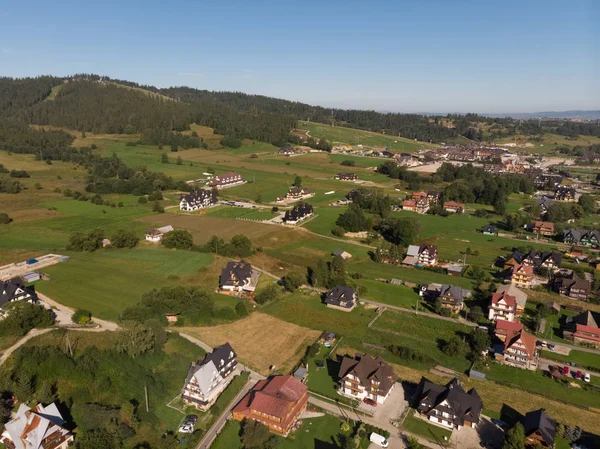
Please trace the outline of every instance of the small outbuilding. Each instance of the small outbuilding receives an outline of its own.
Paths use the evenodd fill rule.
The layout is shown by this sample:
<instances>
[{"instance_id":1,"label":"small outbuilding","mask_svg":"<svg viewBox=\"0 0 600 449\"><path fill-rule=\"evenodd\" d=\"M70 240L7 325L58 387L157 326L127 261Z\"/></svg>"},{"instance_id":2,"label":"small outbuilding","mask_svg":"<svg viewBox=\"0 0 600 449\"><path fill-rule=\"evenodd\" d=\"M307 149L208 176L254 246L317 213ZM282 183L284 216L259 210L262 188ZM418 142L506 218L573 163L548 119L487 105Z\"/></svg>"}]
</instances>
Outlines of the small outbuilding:
<instances>
[{"instance_id":1,"label":"small outbuilding","mask_svg":"<svg viewBox=\"0 0 600 449\"><path fill-rule=\"evenodd\" d=\"M333 251L332 255L337 256L339 256L346 260L347 259L351 258L352 256L351 254L341 249L335 249L337 250Z\"/></svg>"}]
</instances>

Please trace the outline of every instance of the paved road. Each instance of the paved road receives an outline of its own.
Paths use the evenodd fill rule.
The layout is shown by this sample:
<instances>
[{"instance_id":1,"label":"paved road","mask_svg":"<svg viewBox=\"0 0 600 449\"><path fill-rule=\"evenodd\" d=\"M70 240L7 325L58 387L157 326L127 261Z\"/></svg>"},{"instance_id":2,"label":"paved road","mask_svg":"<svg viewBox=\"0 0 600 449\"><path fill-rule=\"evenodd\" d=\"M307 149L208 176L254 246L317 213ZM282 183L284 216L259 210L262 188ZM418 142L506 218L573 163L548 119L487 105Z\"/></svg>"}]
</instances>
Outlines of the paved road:
<instances>
[{"instance_id":1,"label":"paved road","mask_svg":"<svg viewBox=\"0 0 600 449\"><path fill-rule=\"evenodd\" d=\"M230 415L233 408L242 398L246 394L247 394L254 385L257 380L251 375L242 389L234 399L230 402L225 410L206 433L196 447L196 449L208 449L225 425Z\"/></svg>"},{"instance_id":2,"label":"paved road","mask_svg":"<svg viewBox=\"0 0 600 449\"><path fill-rule=\"evenodd\" d=\"M46 333L51 331L55 328L48 328L44 329L33 329L29 332L22 338L16 343L12 346L5 350L0 358L0 365L4 364L6 361L14 351L26 343L26 342L35 337Z\"/></svg>"},{"instance_id":3,"label":"paved road","mask_svg":"<svg viewBox=\"0 0 600 449\"><path fill-rule=\"evenodd\" d=\"M557 342L551 340L545 339L546 342L554 344L557 348L565 350L565 354L567 351L576 350L589 353L600 354L600 349L595 349L582 346L567 344L569 343ZM561 352L560 350L555 352Z\"/></svg>"},{"instance_id":4,"label":"paved road","mask_svg":"<svg viewBox=\"0 0 600 449\"><path fill-rule=\"evenodd\" d=\"M600 377L600 373L588 370L582 367L575 366L571 366L564 362L555 361L550 359L540 358L539 359L538 369L543 371L547 371L549 366L569 366L570 372L579 370L583 373L588 373L592 376ZM569 376L572 377L572 375Z\"/></svg>"}]
</instances>

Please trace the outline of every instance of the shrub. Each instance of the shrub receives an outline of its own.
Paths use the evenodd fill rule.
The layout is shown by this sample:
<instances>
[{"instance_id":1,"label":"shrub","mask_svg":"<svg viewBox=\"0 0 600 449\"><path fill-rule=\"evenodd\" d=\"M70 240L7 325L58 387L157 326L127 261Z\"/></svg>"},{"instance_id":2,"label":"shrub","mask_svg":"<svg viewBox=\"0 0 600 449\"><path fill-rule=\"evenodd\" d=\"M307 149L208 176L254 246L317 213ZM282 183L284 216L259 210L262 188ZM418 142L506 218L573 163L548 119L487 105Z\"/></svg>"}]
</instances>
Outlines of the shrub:
<instances>
[{"instance_id":1,"label":"shrub","mask_svg":"<svg viewBox=\"0 0 600 449\"><path fill-rule=\"evenodd\" d=\"M235 311L239 317L244 317L248 315L249 314L248 309L246 302L242 300L235 305Z\"/></svg>"},{"instance_id":2,"label":"shrub","mask_svg":"<svg viewBox=\"0 0 600 449\"><path fill-rule=\"evenodd\" d=\"M189 231L185 230L175 230L165 234L161 241L162 244L167 248L183 249L188 250L192 247L193 243L193 238Z\"/></svg>"},{"instance_id":3,"label":"shrub","mask_svg":"<svg viewBox=\"0 0 600 449\"><path fill-rule=\"evenodd\" d=\"M145 196L141 196L138 200L138 203L142 204L146 204L148 201L148 200Z\"/></svg>"},{"instance_id":4,"label":"shrub","mask_svg":"<svg viewBox=\"0 0 600 449\"><path fill-rule=\"evenodd\" d=\"M154 201L163 200L163 196L162 192L157 190L157 191L152 192L148 197L149 202L150 201Z\"/></svg>"},{"instance_id":5,"label":"shrub","mask_svg":"<svg viewBox=\"0 0 600 449\"><path fill-rule=\"evenodd\" d=\"M280 292L278 286L275 284L271 284L265 288L256 295L254 299L259 304L264 304L278 299Z\"/></svg>"},{"instance_id":6,"label":"shrub","mask_svg":"<svg viewBox=\"0 0 600 449\"><path fill-rule=\"evenodd\" d=\"M9 224L12 220L6 213L0 213L0 224Z\"/></svg>"},{"instance_id":7,"label":"shrub","mask_svg":"<svg viewBox=\"0 0 600 449\"><path fill-rule=\"evenodd\" d=\"M79 324L84 325L88 324L91 320L92 315L89 311L82 309L77 309L72 316L72 321L75 323Z\"/></svg>"},{"instance_id":8,"label":"shrub","mask_svg":"<svg viewBox=\"0 0 600 449\"><path fill-rule=\"evenodd\" d=\"M152 210L153 212L164 213L164 207L157 201L155 201L153 205L153 209Z\"/></svg>"}]
</instances>

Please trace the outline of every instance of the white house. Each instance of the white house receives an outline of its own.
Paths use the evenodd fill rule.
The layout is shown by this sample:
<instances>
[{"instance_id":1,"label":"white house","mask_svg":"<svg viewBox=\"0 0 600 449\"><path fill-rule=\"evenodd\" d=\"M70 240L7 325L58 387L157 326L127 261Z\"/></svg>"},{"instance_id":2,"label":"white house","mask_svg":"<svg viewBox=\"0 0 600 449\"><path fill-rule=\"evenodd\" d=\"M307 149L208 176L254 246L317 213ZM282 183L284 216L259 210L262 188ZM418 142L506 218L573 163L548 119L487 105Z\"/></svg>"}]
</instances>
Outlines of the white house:
<instances>
[{"instance_id":1,"label":"white house","mask_svg":"<svg viewBox=\"0 0 600 449\"><path fill-rule=\"evenodd\" d=\"M212 353L207 354L204 360L192 365L189 370L182 392L182 398L184 402L201 410L207 410L213 404L229 383L233 377L232 374L237 364L236 355L229 343L223 345L214 349Z\"/></svg>"},{"instance_id":2,"label":"white house","mask_svg":"<svg viewBox=\"0 0 600 449\"><path fill-rule=\"evenodd\" d=\"M362 355L356 354L354 358L348 357L343 357L339 372L340 384L339 393L345 396L360 400L368 399L382 405L388 397L394 386L398 378L391 366L378 357L374 358L367 354Z\"/></svg>"},{"instance_id":3,"label":"white house","mask_svg":"<svg viewBox=\"0 0 600 449\"><path fill-rule=\"evenodd\" d=\"M174 228L170 225L168 225L163 227L155 229L151 228L147 230L145 238L148 242L156 243L160 242L165 234L174 230Z\"/></svg>"},{"instance_id":4,"label":"white house","mask_svg":"<svg viewBox=\"0 0 600 449\"><path fill-rule=\"evenodd\" d=\"M205 208L210 206L216 203L216 199L212 192L208 190L198 190L185 195L180 197L180 210L185 211L193 211Z\"/></svg>"},{"instance_id":5,"label":"white house","mask_svg":"<svg viewBox=\"0 0 600 449\"><path fill-rule=\"evenodd\" d=\"M64 427L65 421L54 403L44 407L41 403L32 408L22 403L13 419L6 423L1 438L1 443L8 448L15 449L67 449L72 443L74 438L73 434Z\"/></svg>"}]
</instances>

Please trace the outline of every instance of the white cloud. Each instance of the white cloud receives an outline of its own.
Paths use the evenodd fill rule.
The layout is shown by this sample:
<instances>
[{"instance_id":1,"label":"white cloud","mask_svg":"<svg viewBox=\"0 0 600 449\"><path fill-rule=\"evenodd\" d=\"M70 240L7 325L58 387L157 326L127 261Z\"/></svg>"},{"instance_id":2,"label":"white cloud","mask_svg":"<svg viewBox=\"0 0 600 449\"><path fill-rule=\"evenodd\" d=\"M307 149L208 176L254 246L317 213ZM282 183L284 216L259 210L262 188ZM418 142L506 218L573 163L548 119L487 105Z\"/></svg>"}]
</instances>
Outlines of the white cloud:
<instances>
[{"instance_id":1,"label":"white cloud","mask_svg":"<svg viewBox=\"0 0 600 449\"><path fill-rule=\"evenodd\" d=\"M204 78L205 76L205 74L201 72L180 72L179 71L178 76L182 77L199 78Z\"/></svg>"},{"instance_id":2,"label":"white cloud","mask_svg":"<svg viewBox=\"0 0 600 449\"><path fill-rule=\"evenodd\" d=\"M234 75L233 78L236 79L248 79L253 77L257 73L255 70L249 69L244 69L240 75Z\"/></svg>"}]
</instances>

